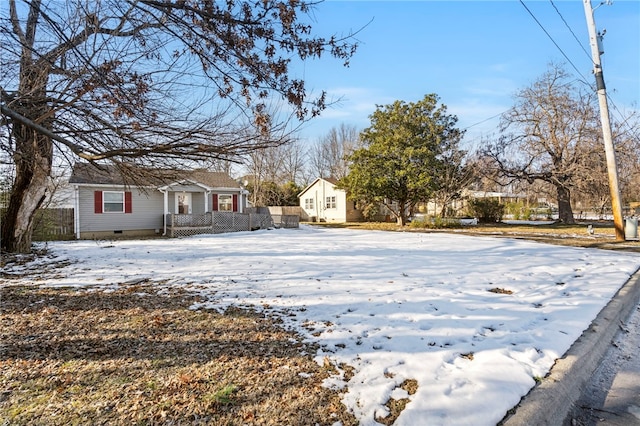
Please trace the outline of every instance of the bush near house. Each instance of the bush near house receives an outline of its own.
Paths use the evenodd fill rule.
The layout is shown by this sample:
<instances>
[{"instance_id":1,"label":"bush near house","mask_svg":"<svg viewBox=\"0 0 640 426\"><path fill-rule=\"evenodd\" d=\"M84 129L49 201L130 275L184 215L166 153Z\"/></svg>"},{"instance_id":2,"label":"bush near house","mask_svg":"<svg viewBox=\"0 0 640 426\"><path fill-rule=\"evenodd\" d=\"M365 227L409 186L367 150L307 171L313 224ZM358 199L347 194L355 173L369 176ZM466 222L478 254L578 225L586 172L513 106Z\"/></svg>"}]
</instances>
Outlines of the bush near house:
<instances>
[{"instance_id":1,"label":"bush near house","mask_svg":"<svg viewBox=\"0 0 640 426\"><path fill-rule=\"evenodd\" d=\"M427 229L446 229L459 228L462 226L459 218L442 218L439 216L427 216L414 219L410 223L410 227L418 229L422 228Z\"/></svg>"},{"instance_id":2,"label":"bush near house","mask_svg":"<svg viewBox=\"0 0 640 426\"><path fill-rule=\"evenodd\" d=\"M497 200L485 198L478 198L476 199L470 199L468 206L470 215L477 218L482 223L491 223L500 222L503 218L505 206L501 204Z\"/></svg>"}]
</instances>

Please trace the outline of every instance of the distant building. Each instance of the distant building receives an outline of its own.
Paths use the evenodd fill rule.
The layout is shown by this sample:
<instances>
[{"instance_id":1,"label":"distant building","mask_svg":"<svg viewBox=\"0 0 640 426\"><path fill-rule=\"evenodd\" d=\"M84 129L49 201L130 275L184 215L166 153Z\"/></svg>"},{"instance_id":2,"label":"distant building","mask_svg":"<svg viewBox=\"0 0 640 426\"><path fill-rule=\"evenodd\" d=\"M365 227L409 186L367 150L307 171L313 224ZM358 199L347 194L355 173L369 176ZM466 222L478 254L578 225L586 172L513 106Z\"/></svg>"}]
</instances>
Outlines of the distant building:
<instances>
[{"instance_id":1,"label":"distant building","mask_svg":"<svg viewBox=\"0 0 640 426\"><path fill-rule=\"evenodd\" d=\"M317 178L299 194L299 199L301 211L301 220L313 222L334 222L339 223L359 221L363 219L362 212L356 208L356 203L347 199L347 195L346 191L336 188L337 180L332 178Z\"/></svg>"}]
</instances>

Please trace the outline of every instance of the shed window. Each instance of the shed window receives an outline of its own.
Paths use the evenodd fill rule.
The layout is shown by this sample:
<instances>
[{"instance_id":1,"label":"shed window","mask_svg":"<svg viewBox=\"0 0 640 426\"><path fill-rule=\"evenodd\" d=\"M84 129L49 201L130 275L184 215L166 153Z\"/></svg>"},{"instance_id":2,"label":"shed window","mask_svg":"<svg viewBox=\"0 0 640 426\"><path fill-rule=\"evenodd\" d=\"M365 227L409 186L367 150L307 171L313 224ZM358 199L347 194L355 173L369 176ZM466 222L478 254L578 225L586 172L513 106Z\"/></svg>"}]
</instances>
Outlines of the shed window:
<instances>
[{"instance_id":1,"label":"shed window","mask_svg":"<svg viewBox=\"0 0 640 426\"><path fill-rule=\"evenodd\" d=\"M329 209L335 209L336 207L336 197L334 196L330 196L326 197L326 208Z\"/></svg>"}]
</instances>

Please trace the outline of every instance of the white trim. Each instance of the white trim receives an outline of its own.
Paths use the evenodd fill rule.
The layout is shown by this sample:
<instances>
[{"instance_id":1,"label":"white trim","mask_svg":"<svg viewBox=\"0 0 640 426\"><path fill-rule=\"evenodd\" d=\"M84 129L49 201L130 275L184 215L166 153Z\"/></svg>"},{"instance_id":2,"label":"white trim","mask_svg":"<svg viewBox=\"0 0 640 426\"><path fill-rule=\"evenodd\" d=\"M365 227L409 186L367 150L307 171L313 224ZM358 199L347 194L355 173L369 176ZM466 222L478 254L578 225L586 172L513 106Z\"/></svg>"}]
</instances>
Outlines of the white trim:
<instances>
[{"instance_id":1,"label":"white trim","mask_svg":"<svg viewBox=\"0 0 640 426\"><path fill-rule=\"evenodd\" d=\"M234 194L217 194L218 196L218 211L223 212L233 212L233 195L236 195ZM221 207L221 197L230 197L230 210L222 210ZM241 200L237 201L240 202L240 201Z\"/></svg>"},{"instance_id":2,"label":"white trim","mask_svg":"<svg viewBox=\"0 0 640 426\"><path fill-rule=\"evenodd\" d=\"M248 191L244 189L236 187L214 187L209 189L213 192L218 191L226 191L236 193L248 193Z\"/></svg>"},{"instance_id":3,"label":"white trim","mask_svg":"<svg viewBox=\"0 0 640 426\"><path fill-rule=\"evenodd\" d=\"M174 182L170 184L159 187L157 188L160 190L170 190L175 186L181 186L187 184L189 184L197 186L205 190L206 191L210 191L214 188L212 188L199 182L187 179L185 179L180 181Z\"/></svg>"},{"instance_id":4,"label":"white trim","mask_svg":"<svg viewBox=\"0 0 640 426\"><path fill-rule=\"evenodd\" d=\"M156 189L159 187L155 186L144 186L134 185L112 184L102 184L82 183L70 183L77 187L89 187L93 188L94 187L117 188L126 188L122 190L124 191L128 189L139 188Z\"/></svg>"},{"instance_id":5,"label":"white trim","mask_svg":"<svg viewBox=\"0 0 640 426\"><path fill-rule=\"evenodd\" d=\"M102 191L102 214L122 214L126 213L126 195L124 189L123 191L117 190L118 191L110 190ZM122 211L107 211L105 207L107 203L105 200L105 193L116 193L122 195ZM109 204L120 204L118 203L110 202Z\"/></svg>"},{"instance_id":6,"label":"white trim","mask_svg":"<svg viewBox=\"0 0 640 426\"><path fill-rule=\"evenodd\" d=\"M80 210L79 206L80 202L79 197L79 185L74 185L74 231L76 239L80 239Z\"/></svg>"}]
</instances>

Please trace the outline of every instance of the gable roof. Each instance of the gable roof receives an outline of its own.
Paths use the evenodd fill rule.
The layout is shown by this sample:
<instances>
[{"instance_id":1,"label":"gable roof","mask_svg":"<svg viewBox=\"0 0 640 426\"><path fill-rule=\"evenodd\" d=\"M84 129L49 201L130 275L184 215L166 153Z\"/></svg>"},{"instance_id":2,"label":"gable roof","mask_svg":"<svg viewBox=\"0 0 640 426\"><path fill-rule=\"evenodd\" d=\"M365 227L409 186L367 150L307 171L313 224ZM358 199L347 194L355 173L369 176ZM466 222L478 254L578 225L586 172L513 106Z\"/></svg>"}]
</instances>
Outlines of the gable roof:
<instances>
[{"instance_id":1,"label":"gable roof","mask_svg":"<svg viewBox=\"0 0 640 426\"><path fill-rule=\"evenodd\" d=\"M92 164L80 162L74 165L69 183L74 184L99 185L146 186L163 186L186 180L203 184L211 188L233 188L242 189L241 185L224 172L214 172L203 170L182 170L142 168L125 165L118 166L114 165L102 165L98 168ZM127 178L123 172L128 171L140 175L135 181L131 178Z\"/></svg>"},{"instance_id":2,"label":"gable roof","mask_svg":"<svg viewBox=\"0 0 640 426\"><path fill-rule=\"evenodd\" d=\"M333 186L334 186L338 183L338 179L332 178L316 178L314 181L301 191L298 195L298 197L300 197L318 182L322 180L327 182Z\"/></svg>"}]
</instances>

